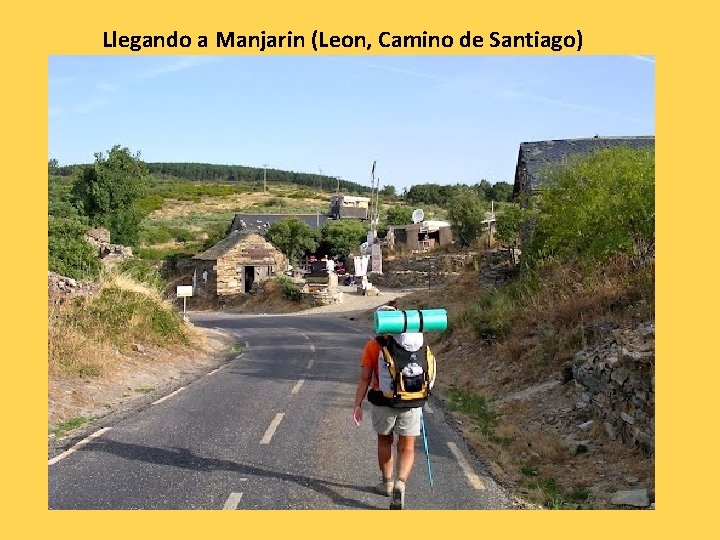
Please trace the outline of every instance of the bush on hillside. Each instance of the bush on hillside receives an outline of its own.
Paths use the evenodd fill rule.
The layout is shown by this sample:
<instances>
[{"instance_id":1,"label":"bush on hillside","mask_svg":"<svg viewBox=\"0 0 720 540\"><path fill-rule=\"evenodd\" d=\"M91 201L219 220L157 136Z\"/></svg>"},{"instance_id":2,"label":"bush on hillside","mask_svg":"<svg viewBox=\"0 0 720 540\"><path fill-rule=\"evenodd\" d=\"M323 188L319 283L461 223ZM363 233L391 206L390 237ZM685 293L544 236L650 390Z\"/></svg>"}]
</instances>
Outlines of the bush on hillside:
<instances>
[{"instance_id":1,"label":"bush on hillside","mask_svg":"<svg viewBox=\"0 0 720 540\"><path fill-rule=\"evenodd\" d=\"M531 241L526 250L529 262L556 256L566 259L578 257L602 261L618 253L632 253L637 245L654 245L655 232L654 187L655 160L653 151L624 148L607 149L590 157L571 159L568 165L548 172L546 184L537 199L536 207L538 214Z\"/></svg>"},{"instance_id":2,"label":"bush on hillside","mask_svg":"<svg viewBox=\"0 0 720 540\"><path fill-rule=\"evenodd\" d=\"M62 275L77 279L92 280L98 278L101 268L101 262L95 250L85 239L86 227L83 223L77 220L68 218L57 218L50 216L48 226L48 269Z\"/></svg>"},{"instance_id":3,"label":"bush on hillside","mask_svg":"<svg viewBox=\"0 0 720 540\"><path fill-rule=\"evenodd\" d=\"M119 264L117 269L120 274L127 276L138 282L146 285L150 287L154 290L160 293L166 288L166 283L159 271L157 265L150 260L138 258L132 258L124 261Z\"/></svg>"},{"instance_id":4,"label":"bush on hillside","mask_svg":"<svg viewBox=\"0 0 720 540\"><path fill-rule=\"evenodd\" d=\"M282 291L284 296L288 299L295 302L299 302L302 298L301 294L301 290L298 285L294 282L287 276L282 275L277 277L277 279L280 283L282 287Z\"/></svg>"}]
</instances>

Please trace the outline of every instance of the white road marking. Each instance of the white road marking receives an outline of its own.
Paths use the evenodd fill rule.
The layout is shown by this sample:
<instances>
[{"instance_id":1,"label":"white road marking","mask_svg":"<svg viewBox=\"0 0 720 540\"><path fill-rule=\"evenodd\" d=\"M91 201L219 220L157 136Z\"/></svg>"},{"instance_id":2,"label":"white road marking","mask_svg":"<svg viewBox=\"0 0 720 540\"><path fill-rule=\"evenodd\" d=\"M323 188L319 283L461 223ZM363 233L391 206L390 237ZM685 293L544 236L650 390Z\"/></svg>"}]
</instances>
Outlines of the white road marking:
<instances>
[{"instance_id":1,"label":"white road marking","mask_svg":"<svg viewBox=\"0 0 720 540\"><path fill-rule=\"evenodd\" d=\"M446 442L449 448L455 457L459 465L466 477L471 487L477 490L482 490L486 489L483 482L473 471L470 465L454 442Z\"/></svg>"},{"instance_id":2,"label":"white road marking","mask_svg":"<svg viewBox=\"0 0 720 540\"><path fill-rule=\"evenodd\" d=\"M244 342L246 349L248 349L249 351L250 347L249 342L247 341Z\"/></svg>"},{"instance_id":3,"label":"white road marking","mask_svg":"<svg viewBox=\"0 0 720 540\"><path fill-rule=\"evenodd\" d=\"M268 444L272 438L277 428L284 416L284 413L277 413L275 417L272 421L262 438L259 444Z\"/></svg>"},{"instance_id":4,"label":"white road marking","mask_svg":"<svg viewBox=\"0 0 720 540\"><path fill-rule=\"evenodd\" d=\"M313 344L310 345L310 350L313 352L317 351L316 350L315 345Z\"/></svg>"},{"instance_id":5,"label":"white road marking","mask_svg":"<svg viewBox=\"0 0 720 540\"><path fill-rule=\"evenodd\" d=\"M65 458L73 453L79 448L90 442L93 439L99 436L110 429L112 427L104 427L79 442L71 448L63 452L57 456L53 458L48 460L48 465L52 465Z\"/></svg>"},{"instance_id":6,"label":"white road marking","mask_svg":"<svg viewBox=\"0 0 720 540\"><path fill-rule=\"evenodd\" d=\"M424 410L429 413L433 413L433 410L430 405L426 403L424 407Z\"/></svg>"},{"instance_id":7,"label":"white road marking","mask_svg":"<svg viewBox=\"0 0 720 540\"><path fill-rule=\"evenodd\" d=\"M211 375L217 372L222 369L226 365L222 365L208 373L208 375Z\"/></svg>"},{"instance_id":8,"label":"white road marking","mask_svg":"<svg viewBox=\"0 0 720 540\"><path fill-rule=\"evenodd\" d=\"M177 394L186 388L185 386L181 387L175 391L151 403L153 404L157 404L162 402Z\"/></svg>"},{"instance_id":9,"label":"white road marking","mask_svg":"<svg viewBox=\"0 0 720 540\"><path fill-rule=\"evenodd\" d=\"M300 379L295 385L292 390L291 393L291 395L297 394L300 389L305 381L304 379Z\"/></svg>"},{"instance_id":10,"label":"white road marking","mask_svg":"<svg viewBox=\"0 0 720 540\"><path fill-rule=\"evenodd\" d=\"M232 492L227 499L223 507L223 510L236 510L239 504L243 494L242 492Z\"/></svg>"},{"instance_id":11,"label":"white road marking","mask_svg":"<svg viewBox=\"0 0 720 540\"><path fill-rule=\"evenodd\" d=\"M314 363L314 359L312 357L309 361L306 369L308 370L311 369Z\"/></svg>"}]
</instances>

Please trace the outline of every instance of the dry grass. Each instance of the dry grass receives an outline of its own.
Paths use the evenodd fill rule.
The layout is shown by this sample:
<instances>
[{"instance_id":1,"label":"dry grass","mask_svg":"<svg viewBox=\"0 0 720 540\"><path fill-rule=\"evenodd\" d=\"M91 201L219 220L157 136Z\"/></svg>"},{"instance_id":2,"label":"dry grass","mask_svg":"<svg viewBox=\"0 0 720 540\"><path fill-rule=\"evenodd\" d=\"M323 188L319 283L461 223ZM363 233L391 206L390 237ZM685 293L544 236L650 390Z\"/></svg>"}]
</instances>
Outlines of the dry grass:
<instances>
[{"instance_id":1,"label":"dry grass","mask_svg":"<svg viewBox=\"0 0 720 540\"><path fill-rule=\"evenodd\" d=\"M440 335L428 335L428 342L438 357L439 373L436 393L446 399L458 390L468 395L485 397L490 413L496 413L498 421L491 432L483 432L476 420L459 410L449 414L461 422L461 430L474 450L485 459L496 478L513 486L525 497L553 508L582 507L607 508L612 491L631 488L624 478L639 477L639 485L654 489L653 462L638 451L608 438L600 420L589 431L578 434L578 425L590 419L589 412L575 409L576 395L573 385L561 385L530 398L504 401L507 396L551 380L561 380L561 371L577 350L595 343L602 336L598 329L605 325L629 326L652 319L654 311L654 269L652 264L634 270L623 258L618 258L599 268L583 268L578 265L550 265L537 277L513 285L503 292L511 301L509 311L503 312L510 322L507 335L491 340L479 340L472 325L466 323L468 306L483 305L492 310L496 304L487 301L488 290L481 285L476 272L468 272L453 283L433 290L414 292L398 300L399 309L447 308L450 321L450 331ZM566 440L569 436L591 440L577 455Z\"/></svg>"}]
</instances>

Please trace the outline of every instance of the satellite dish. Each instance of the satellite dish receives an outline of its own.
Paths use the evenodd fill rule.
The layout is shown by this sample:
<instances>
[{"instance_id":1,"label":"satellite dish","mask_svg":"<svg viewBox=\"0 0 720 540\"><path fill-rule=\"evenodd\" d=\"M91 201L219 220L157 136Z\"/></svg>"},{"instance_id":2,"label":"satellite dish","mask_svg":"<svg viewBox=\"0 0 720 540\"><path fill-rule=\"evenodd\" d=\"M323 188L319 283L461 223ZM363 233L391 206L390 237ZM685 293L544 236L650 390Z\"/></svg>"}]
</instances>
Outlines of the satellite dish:
<instances>
[{"instance_id":1,"label":"satellite dish","mask_svg":"<svg viewBox=\"0 0 720 540\"><path fill-rule=\"evenodd\" d=\"M416 224L420 222L424 219L424 211L421 209L415 209L412 214L412 219L414 224Z\"/></svg>"}]
</instances>

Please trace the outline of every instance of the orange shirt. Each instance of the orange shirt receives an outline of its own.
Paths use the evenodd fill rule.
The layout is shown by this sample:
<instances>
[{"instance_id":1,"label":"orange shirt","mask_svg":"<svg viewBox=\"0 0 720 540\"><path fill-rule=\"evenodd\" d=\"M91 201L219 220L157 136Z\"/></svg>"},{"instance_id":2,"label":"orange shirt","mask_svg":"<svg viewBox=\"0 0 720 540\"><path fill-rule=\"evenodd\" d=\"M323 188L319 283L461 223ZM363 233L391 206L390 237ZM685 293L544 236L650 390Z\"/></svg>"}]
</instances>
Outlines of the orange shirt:
<instances>
[{"instance_id":1,"label":"orange shirt","mask_svg":"<svg viewBox=\"0 0 720 540\"><path fill-rule=\"evenodd\" d=\"M377 364L381 348L377 340L373 338L366 343L361 360L361 367L366 367L371 368L372 374L371 389L379 389L379 384L377 368Z\"/></svg>"}]
</instances>

